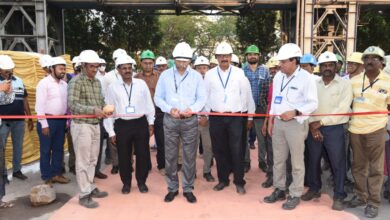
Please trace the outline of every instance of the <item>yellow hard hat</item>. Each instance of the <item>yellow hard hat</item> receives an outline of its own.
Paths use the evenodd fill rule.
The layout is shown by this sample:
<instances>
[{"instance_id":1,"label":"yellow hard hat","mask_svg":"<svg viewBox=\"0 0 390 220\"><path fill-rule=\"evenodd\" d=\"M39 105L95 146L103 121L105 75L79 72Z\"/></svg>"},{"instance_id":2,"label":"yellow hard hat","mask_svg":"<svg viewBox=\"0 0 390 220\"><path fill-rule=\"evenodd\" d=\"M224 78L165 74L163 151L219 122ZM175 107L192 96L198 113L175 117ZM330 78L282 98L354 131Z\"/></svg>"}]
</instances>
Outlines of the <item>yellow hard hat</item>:
<instances>
[{"instance_id":1,"label":"yellow hard hat","mask_svg":"<svg viewBox=\"0 0 390 220\"><path fill-rule=\"evenodd\" d=\"M211 56L210 63L210 64L214 64L218 65L219 64L216 58L214 57L216 56Z\"/></svg>"},{"instance_id":2,"label":"yellow hard hat","mask_svg":"<svg viewBox=\"0 0 390 220\"><path fill-rule=\"evenodd\" d=\"M313 73L320 73L319 65L318 65L314 68Z\"/></svg>"},{"instance_id":3,"label":"yellow hard hat","mask_svg":"<svg viewBox=\"0 0 390 220\"><path fill-rule=\"evenodd\" d=\"M347 58L347 62L352 62L356 63L363 64L363 60L362 59L363 53L359 52L354 52Z\"/></svg>"},{"instance_id":4,"label":"yellow hard hat","mask_svg":"<svg viewBox=\"0 0 390 220\"><path fill-rule=\"evenodd\" d=\"M276 58L277 57L274 57L270 58L266 64L266 67L269 68L273 68L278 66L279 62Z\"/></svg>"}]
</instances>

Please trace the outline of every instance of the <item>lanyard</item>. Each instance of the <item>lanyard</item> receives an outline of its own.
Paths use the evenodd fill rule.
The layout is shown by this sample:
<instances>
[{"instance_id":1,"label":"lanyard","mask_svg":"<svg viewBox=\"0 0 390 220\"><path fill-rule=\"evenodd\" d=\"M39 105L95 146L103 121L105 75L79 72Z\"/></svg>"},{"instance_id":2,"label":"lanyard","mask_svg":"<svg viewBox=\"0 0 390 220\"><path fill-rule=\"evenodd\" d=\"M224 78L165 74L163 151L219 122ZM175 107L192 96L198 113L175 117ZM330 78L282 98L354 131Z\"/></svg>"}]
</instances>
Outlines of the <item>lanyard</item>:
<instances>
[{"instance_id":1,"label":"lanyard","mask_svg":"<svg viewBox=\"0 0 390 220\"><path fill-rule=\"evenodd\" d=\"M365 78L366 74L363 75L363 79L362 90L361 95L363 98L363 94L368 88L372 88L372 86L380 79L378 78L374 81L372 83L371 82L369 86L365 87L364 88Z\"/></svg>"},{"instance_id":2,"label":"lanyard","mask_svg":"<svg viewBox=\"0 0 390 220\"><path fill-rule=\"evenodd\" d=\"M180 87L181 83L185 80L189 73L190 72L186 72L186 74L179 83L179 85L177 85L176 78L175 74L176 75L173 71L174 78L175 90L177 94L178 90L178 87Z\"/></svg>"},{"instance_id":3,"label":"lanyard","mask_svg":"<svg viewBox=\"0 0 390 220\"><path fill-rule=\"evenodd\" d=\"M220 74L219 72L219 68L218 66L217 71L218 75L221 83L224 89L226 89L230 76L232 68L230 68L227 79L225 83L226 84L224 84Z\"/></svg>"},{"instance_id":4,"label":"lanyard","mask_svg":"<svg viewBox=\"0 0 390 220\"><path fill-rule=\"evenodd\" d=\"M295 74L283 87L283 85L285 77L284 75L283 77L281 85L280 92L281 94L283 91L292 80L295 76Z\"/></svg>"},{"instance_id":5,"label":"lanyard","mask_svg":"<svg viewBox=\"0 0 390 220\"><path fill-rule=\"evenodd\" d=\"M123 86L125 90L128 97L129 105L130 107L131 105L131 101L132 87L133 83L131 83L130 88L130 93L128 93L128 92L124 83L123 82Z\"/></svg>"}]
</instances>

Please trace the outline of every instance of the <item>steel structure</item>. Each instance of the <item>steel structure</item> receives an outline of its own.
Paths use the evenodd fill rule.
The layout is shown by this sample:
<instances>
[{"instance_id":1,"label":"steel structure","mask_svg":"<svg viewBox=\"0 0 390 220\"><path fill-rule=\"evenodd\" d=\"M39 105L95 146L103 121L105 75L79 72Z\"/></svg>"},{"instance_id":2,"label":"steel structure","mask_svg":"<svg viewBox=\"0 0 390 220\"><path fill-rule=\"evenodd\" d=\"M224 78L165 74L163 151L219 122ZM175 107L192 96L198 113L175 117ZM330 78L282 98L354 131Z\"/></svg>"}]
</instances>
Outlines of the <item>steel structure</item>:
<instances>
[{"instance_id":1,"label":"steel structure","mask_svg":"<svg viewBox=\"0 0 390 220\"><path fill-rule=\"evenodd\" d=\"M19 50L34 51L42 53L60 54L64 53L65 47L63 25L63 9L74 8L87 8L91 9L116 8L148 9L163 10L165 14L187 15L200 14L214 15L235 14L243 16L250 10L255 10L260 8L282 10L282 42L296 42L302 47L303 51L318 54L325 50L334 50L344 55L354 52L356 41L356 34L358 15L360 5L390 5L390 0L208 0L90 0L0 0L0 50Z\"/></svg>"}]
</instances>

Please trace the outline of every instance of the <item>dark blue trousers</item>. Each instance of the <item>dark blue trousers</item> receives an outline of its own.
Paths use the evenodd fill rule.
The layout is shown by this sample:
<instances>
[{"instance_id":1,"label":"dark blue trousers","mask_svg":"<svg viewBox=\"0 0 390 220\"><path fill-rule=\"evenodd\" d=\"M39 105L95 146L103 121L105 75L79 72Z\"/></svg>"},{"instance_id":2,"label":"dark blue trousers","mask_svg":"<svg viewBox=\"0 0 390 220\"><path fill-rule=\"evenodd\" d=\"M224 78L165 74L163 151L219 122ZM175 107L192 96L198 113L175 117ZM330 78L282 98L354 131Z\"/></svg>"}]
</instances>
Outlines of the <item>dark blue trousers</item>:
<instances>
[{"instance_id":1,"label":"dark blue trousers","mask_svg":"<svg viewBox=\"0 0 390 220\"><path fill-rule=\"evenodd\" d=\"M306 171L308 176L308 182L309 190L314 191L320 191L322 186L321 179L321 157L324 148L327 153L329 157L330 164L334 174L334 180L335 184L334 191L334 199L339 198L343 199L347 196L344 190L344 183L346 176L346 160L345 143L344 138L345 138L343 125L342 124L338 125L328 126L323 126L319 129L323 136L323 142L316 141L310 131L307 139L308 145L308 170Z\"/></svg>"},{"instance_id":2,"label":"dark blue trousers","mask_svg":"<svg viewBox=\"0 0 390 220\"><path fill-rule=\"evenodd\" d=\"M50 132L49 136L43 135L42 132L42 127L40 122L37 123L37 128L40 144L40 162L41 178L44 180L48 180L55 176L62 174L62 166L64 147L66 120L62 119L47 119L48 123Z\"/></svg>"}]
</instances>

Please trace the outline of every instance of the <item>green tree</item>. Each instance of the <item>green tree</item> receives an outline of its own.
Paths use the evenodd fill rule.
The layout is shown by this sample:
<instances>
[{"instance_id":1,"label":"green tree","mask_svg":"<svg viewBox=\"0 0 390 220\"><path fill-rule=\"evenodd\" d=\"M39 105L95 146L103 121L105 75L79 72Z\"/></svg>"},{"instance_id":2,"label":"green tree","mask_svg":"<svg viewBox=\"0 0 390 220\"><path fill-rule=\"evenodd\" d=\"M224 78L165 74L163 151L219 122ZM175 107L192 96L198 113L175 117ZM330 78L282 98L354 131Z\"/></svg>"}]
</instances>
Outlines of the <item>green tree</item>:
<instances>
[{"instance_id":1,"label":"green tree","mask_svg":"<svg viewBox=\"0 0 390 220\"><path fill-rule=\"evenodd\" d=\"M267 54L271 52L276 51L280 44L279 38L277 37L276 32L277 15L275 11L265 10L258 10L249 12L245 17L239 17L236 24L237 30L238 39L241 44L241 50L243 54L247 46L253 44L259 47L262 61L264 62Z\"/></svg>"},{"instance_id":2,"label":"green tree","mask_svg":"<svg viewBox=\"0 0 390 220\"><path fill-rule=\"evenodd\" d=\"M390 9L380 11L376 10L362 10L360 15L360 19L358 28L357 33L357 50L362 52L368 47L373 45L381 47L388 55L390 52L390 46L389 42L390 36Z\"/></svg>"}]
</instances>

